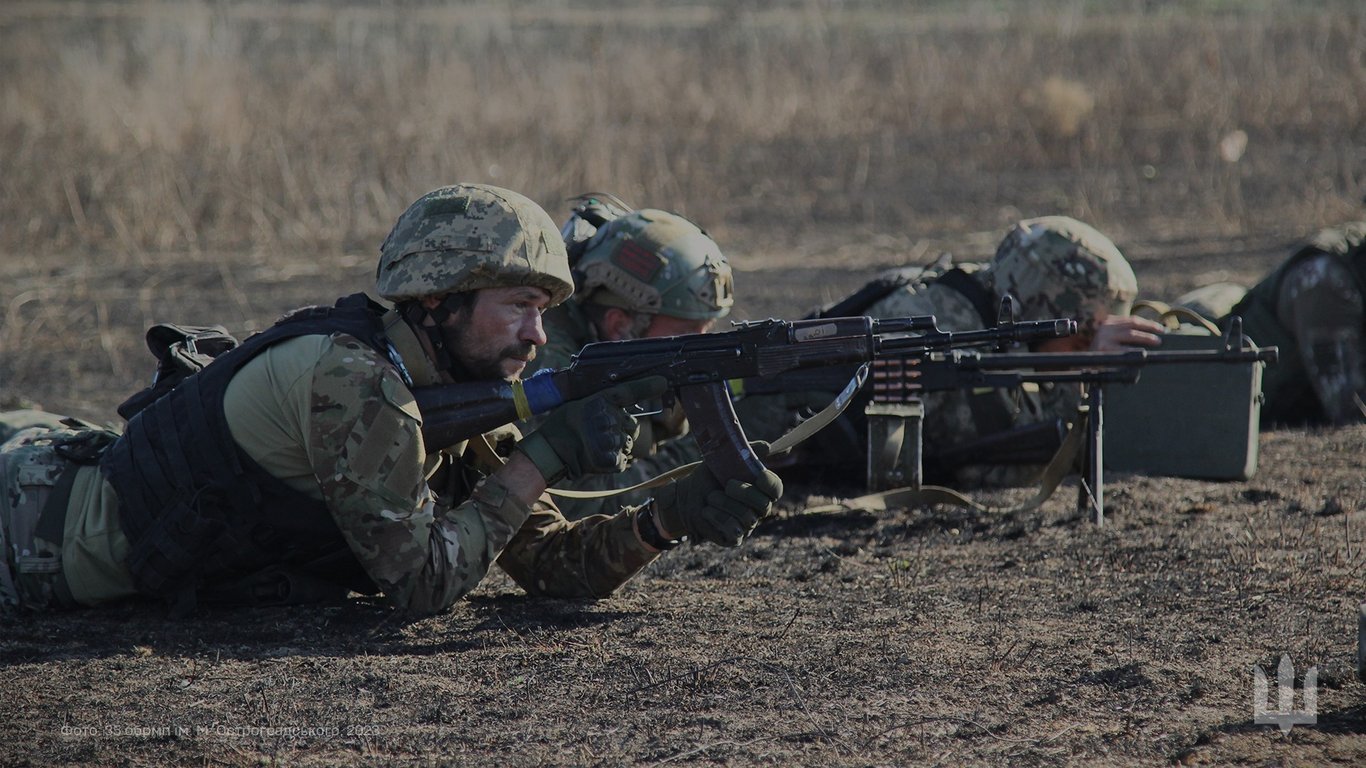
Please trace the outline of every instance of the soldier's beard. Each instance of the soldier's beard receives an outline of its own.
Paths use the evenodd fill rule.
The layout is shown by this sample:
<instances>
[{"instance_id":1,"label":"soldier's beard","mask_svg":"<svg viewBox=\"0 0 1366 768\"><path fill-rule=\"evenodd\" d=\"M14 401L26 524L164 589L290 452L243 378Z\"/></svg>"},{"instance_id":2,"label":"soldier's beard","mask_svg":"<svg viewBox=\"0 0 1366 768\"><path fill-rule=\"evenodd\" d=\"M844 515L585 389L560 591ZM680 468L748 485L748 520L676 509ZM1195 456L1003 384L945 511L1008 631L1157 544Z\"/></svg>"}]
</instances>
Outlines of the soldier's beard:
<instances>
[{"instance_id":1,"label":"soldier's beard","mask_svg":"<svg viewBox=\"0 0 1366 768\"><path fill-rule=\"evenodd\" d=\"M491 350L478 340L470 338L465 327L458 325L447 331L453 363L450 373L458 380L480 380L499 379L510 381L518 378L527 363L535 359L537 346L529 342L519 342Z\"/></svg>"}]
</instances>

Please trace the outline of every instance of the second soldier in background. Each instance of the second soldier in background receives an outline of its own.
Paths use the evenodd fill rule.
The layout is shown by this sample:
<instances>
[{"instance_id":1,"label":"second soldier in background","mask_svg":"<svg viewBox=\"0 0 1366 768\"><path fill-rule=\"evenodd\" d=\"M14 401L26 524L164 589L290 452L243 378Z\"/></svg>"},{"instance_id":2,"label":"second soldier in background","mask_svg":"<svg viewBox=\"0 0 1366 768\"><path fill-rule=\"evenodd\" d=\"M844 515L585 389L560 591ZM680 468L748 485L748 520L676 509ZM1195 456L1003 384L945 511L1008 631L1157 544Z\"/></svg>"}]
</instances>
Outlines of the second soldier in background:
<instances>
[{"instance_id":1,"label":"second soldier in background","mask_svg":"<svg viewBox=\"0 0 1366 768\"><path fill-rule=\"evenodd\" d=\"M575 283L574 298L548 311L542 319L548 340L528 370L563 368L586 343L709 332L734 304L733 270L716 242L695 224L676 214L656 209L633 210L611 196L585 197L562 229ZM676 404L642 420L633 464L623 473L563 483L558 487L590 491L625 488L701 457L680 409ZM557 498L557 504L570 520L643 502L650 492L644 491L602 499Z\"/></svg>"}]
</instances>

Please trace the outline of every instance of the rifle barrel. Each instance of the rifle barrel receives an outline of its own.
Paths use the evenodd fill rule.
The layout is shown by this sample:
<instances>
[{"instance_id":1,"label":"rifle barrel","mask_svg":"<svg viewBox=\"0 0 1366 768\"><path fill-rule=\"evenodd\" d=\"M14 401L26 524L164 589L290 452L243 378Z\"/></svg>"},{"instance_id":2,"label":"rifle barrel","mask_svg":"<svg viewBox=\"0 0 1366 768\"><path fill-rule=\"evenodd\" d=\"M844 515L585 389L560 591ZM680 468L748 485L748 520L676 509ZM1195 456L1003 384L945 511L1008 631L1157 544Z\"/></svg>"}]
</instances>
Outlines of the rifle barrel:
<instances>
[{"instance_id":1,"label":"rifle barrel","mask_svg":"<svg viewBox=\"0 0 1366 768\"><path fill-rule=\"evenodd\" d=\"M1068 319L1054 319L1050 320L1004 323L992 328L967 331L934 331L918 336L896 336L890 338L879 336L876 351L880 354L906 353L911 354L937 349L959 347L981 344L1017 343L1066 337L1075 334L1077 326L1075 321Z\"/></svg>"},{"instance_id":2,"label":"rifle barrel","mask_svg":"<svg viewBox=\"0 0 1366 768\"><path fill-rule=\"evenodd\" d=\"M1134 349L1117 352L1032 353L1026 354L997 354L985 355L968 352L959 353L953 356L953 363L962 366L987 369L1031 368L1038 370L1079 369L1096 369L1122 367L1141 367L1151 364L1182 364L1250 362L1276 363L1278 356L1278 347L1229 350L1193 350L1151 351L1143 349Z\"/></svg>"},{"instance_id":3,"label":"rifle barrel","mask_svg":"<svg viewBox=\"0 0 1366 768\"><path fill-rule=\"evenodd\" d=\"M895 334L911 332L936 330L936 318L932 315L924 315L922 316L911 316L903 318L892 318L874 319L872 323L872 331L876 334Z\"/></svg>"}]
</instances>

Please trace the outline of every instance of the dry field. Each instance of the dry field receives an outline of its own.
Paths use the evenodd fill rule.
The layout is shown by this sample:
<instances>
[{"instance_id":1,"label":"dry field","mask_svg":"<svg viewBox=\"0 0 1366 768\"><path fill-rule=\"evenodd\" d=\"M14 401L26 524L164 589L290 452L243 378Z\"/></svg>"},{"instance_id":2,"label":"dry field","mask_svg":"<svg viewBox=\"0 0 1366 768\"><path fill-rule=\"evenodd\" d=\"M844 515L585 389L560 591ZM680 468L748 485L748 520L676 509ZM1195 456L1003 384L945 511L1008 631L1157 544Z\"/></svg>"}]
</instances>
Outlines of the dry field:
<instances>
[{"instance_id":1,"label":"dry field","mask_svg":"<svg viewBox=\"0 0 1366 768\"><path fill-rule=\"evenodd\" d=\"M889 2L501 3L7 0L0 10L0 408L25 402L101 421L151 373L141 331L154 321L220 322L244 335L287 309L367 287L377 246L395 216L420 193L455 180L493 182L525 192L562 217L568 196L594 189L691 215L718 238L738 268L739 318L797 315L891 265L927 261L942 251L983 259L1013 219L1051 213L1075 215L1110 233L1134 263L1145 294L1160 299L1217 280L1253 281L1310 230L1359 216L1366 185L1366 11L1357 2ZM0 624L0 764L718 764L901 765L1366 764L1366 688L1354 678L1355 606L1366 593L1366 427L1331 431L1279 430L1263 434L1261 471L1245 484L1112 475L1106 528L1077 517L1069 484L1035 514L988 518L942 508L806 516L802 507L858 490L790 483L781 514L738 551L691 548L668 555L613 598L593 603L529 600L498 574L447 615L408 622L365 600L331 608L212 611L173 621L157 606L128 606ZM1318 723L1282 732L1253 722L1253 665L1272 670L1282 654L1318 670Z\"/></svg>"}]
</instances>

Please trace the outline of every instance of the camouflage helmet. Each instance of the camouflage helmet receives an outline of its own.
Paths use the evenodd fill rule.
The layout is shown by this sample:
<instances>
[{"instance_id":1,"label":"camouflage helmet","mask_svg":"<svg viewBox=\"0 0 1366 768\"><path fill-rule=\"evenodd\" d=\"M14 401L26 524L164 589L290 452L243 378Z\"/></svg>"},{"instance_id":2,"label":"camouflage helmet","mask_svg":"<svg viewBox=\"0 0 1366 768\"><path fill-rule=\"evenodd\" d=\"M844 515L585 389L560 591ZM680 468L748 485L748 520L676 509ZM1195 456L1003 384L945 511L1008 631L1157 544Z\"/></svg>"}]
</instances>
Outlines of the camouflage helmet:
<instances>
[{"instance_id":1,"label":"camouflage helmet","mask_svg":"<svg viewBox=\"0 0 1366 768\"><path fill-rule=\"evenodd\" d=\"M655 209L641 209L624 214L603 224L587 245L574 270L581 299L634 312L699 320L720 318L728 314L734 301L732 269L717 244L700 228L678 215Z\"/></svg>"},{"instance_id":2,"label":"camouflage helmet","mask_svg":"<svg viewBox=\"0 0 1366 768\"><path fill-rule=\"evenodd\" d=\"M380 296L396 302L428 296L477 290L483 288L528 285L543 288L551 294L553 305L564 301L574 290L564 245L554 221L539 205L517 192L481 184L460 184L431 191L414 202L400 217L382 245L376 276L376 291Z\"/></svg>"},{"instance_id":3,"label":"camouflage helmet","mask_svg":"<svg viewBox=\"0 0 1366 768\"><path fill-rule=\"evenodd\" d=\"M1128 315L1137 292L1136 278L1131 267L1111 240L1092 227L1069 217L1050 216L1021 221L1003 238L985 275L996 294L1010 293L1016 300L1018 320L1039 320L1058 317L1077 319L1082 333L1094 332L1096 315L1102 310L1113 315Z\"/></svg>"}]
</instances>

